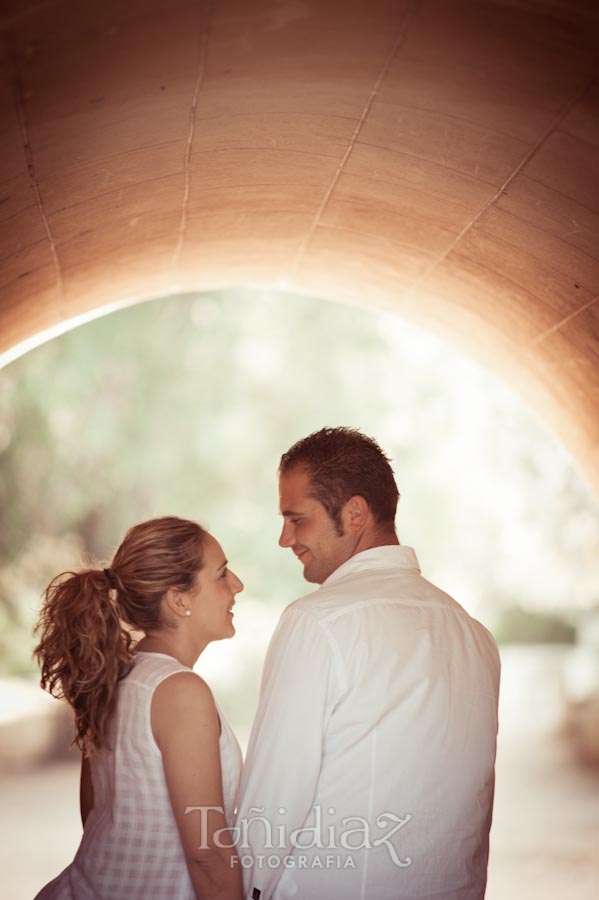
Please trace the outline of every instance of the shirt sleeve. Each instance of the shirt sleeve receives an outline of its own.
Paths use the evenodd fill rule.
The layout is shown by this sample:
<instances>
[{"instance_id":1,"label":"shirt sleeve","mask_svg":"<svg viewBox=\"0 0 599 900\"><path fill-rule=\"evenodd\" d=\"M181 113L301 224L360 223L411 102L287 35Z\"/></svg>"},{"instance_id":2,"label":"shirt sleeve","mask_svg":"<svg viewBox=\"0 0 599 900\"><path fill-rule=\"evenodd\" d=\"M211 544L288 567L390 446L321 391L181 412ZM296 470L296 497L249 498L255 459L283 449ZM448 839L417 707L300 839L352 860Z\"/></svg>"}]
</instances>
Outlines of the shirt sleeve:
<instances>
[{"instance_id":1,"label":"shirt sleeve","mask_svg":"<svg viewBox=\"0 0 599 900\"><path fill-rule=\"evenodd\" d=\"M294 831L302 828L312 808L321 766L324 734L328 719L339 697L341 685L338 664L327 628L307 610L291 607L284 612L271 640L264 665L259 704L250 739L241 787L237 821L240 859L242 864L246 897L260 896L260 900L270 900L284 870L284 861L292 849L290 838Z\"/></svg>"}]
</instances>

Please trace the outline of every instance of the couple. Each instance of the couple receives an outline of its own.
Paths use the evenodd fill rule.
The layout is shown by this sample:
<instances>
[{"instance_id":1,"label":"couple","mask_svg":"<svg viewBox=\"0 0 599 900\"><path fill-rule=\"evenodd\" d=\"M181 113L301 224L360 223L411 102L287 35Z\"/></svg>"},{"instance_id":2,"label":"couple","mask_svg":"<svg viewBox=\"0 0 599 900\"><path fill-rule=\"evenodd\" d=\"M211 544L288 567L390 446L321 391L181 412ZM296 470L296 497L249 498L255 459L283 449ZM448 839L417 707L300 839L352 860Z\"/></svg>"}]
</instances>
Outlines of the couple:
<instances>
[{"instance_id":1,"label":"couple","mask_svg":"<svg viewBox=\"0 0 599 900\"><path fill-rule=\"evenodd\" d=\"M492 636L456 602L421 576L414 550L399 544L393 524L399 496L390 463L375 441L350 428L326 428L296 443L282 458L279 471L281 546L291 548L303 565L305 579L321 587L286 608L272 638L264 668L260 698L243 773L240 749L207 684L191 670L208 643L234 635L232 606L242 587L216 539L195 523L175 518L155 519L130 529L108 569L59 575L48 588L40 619L41 639L36 651L45 688L64 695L74 710L77 742L82 751L81 806L84 834L74 862L37 895L44 900L359 900L482 900L485 890L493 796L500 658Z\"/></svg>"}]
</instances>

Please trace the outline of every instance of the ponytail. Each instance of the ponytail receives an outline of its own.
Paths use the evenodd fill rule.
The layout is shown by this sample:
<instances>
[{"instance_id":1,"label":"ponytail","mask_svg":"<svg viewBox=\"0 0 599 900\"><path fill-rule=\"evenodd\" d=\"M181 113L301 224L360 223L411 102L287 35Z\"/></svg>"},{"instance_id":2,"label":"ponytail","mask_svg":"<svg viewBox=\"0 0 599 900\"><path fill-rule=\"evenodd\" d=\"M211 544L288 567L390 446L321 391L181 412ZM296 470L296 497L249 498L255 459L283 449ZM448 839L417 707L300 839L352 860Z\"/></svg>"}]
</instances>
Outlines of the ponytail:
<instances>
[{"instance_id":1,"label":"ponytail","mask_svg":"<svg viewBox=\"0 0 599 900\"><path fill-rule=\"evenodd\" d=\"M55 697L66 699L74 712L75 736L73 741L86 755L106 744L108 720L114 708L118 682L133 668L132 637L124 625L107 577L102 571L89 569L78 573L65 572L55 577L46 589L38 623L35 630L41 637L34 653L41 668L41 686Z\"/></svg>"}]
</instances>

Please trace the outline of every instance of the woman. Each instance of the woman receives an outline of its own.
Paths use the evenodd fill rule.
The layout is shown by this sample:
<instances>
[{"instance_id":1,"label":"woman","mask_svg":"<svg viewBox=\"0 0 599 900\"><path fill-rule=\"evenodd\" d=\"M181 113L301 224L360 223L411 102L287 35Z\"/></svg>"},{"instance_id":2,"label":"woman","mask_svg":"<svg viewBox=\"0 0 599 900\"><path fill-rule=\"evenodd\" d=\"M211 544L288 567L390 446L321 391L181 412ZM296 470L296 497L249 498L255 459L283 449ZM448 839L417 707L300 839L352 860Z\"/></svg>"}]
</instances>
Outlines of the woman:
<instances>
[{"instance_id":1,"label":"woman","mask_svg":"<svg viewBox=\"0 0 599 900\"><path fill-rule=\"evenodd\" d=\"M75 713L76 743L82 751L80 802L84 833L74 861L36 896L41 900L242 900L240 868L230 837L241 770L241 754L234 735L216 706L209 687L191 668L209 642L234 636L232 606L243 585L229 568L219 543L195 522L165 516L130 528L108 569L90 569L58 575L47 588L37 630L42 634L35 652L42 669L41 686L68 701ZM134 646L131 630L145 634Z\"/></svg>"}]
</instances>

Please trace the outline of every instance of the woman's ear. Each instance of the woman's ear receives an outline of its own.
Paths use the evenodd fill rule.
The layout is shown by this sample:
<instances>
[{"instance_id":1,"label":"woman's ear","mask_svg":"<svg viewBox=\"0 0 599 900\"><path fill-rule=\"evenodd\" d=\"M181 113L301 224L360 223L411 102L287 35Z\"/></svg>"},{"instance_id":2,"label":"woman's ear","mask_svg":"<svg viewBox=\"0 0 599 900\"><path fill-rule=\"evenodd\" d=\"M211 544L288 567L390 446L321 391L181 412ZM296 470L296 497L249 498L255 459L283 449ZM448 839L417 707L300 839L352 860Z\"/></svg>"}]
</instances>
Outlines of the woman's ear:
<instances>
[{"instance_id":1,"label":"woman's ear","mask_svg":"<svg viewBox=\"0 0 599 900\"><path fill-rule=\"evenodd\" d=\"M182 618L186 616L186 611L189 610L189 600L186 594L175 588L169 588L166 592L164 599L165 611L174 615L178 618Z\"/></svg>"},{"instance_id":2,"label":"woman's ear","mask_svg":"<svg viewBox=\"0 0 599 900\"><path fill-rule=\"evenodd\" d=\"M370 508L365 498L360 495L354 495L345 504L342 511L342 518L345 528L354 533L359 531L366 527L370 514Z\"/></svg>"}]
</instances>

